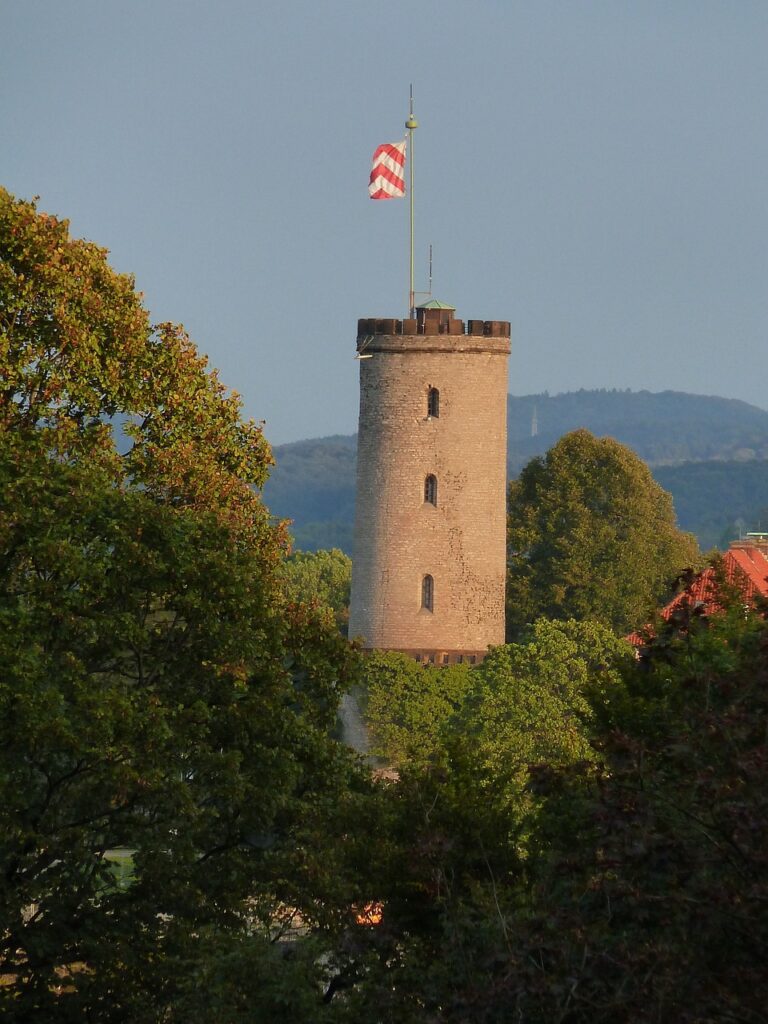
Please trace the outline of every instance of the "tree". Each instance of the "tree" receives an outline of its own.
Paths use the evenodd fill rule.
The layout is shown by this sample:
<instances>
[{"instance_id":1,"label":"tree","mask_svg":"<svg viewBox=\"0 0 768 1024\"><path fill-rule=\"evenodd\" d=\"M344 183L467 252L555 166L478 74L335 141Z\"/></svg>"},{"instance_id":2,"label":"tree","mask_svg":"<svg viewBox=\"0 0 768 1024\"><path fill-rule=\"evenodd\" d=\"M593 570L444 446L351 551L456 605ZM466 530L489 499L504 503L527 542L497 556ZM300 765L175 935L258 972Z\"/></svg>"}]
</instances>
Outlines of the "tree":
<instances>
[{"instance_id":1,"label":"tree","mask_svg":"<svg viewBox=\"0 0 768 1024\"><path fill-rule=\"evenodd\" d=\"M288 600L331 609L341 634L347 636L352 563L350 558L338 549L311 552L295 551L282 566L283 586Z\"/></svg>"},{"instance_id":2,"label":"tree","mask_svg":"<svg viewBox=\"0 0 768 1024\"><path fill-rule=\"evenodd\" d=\"M623 704L622 664L634 659L631 647L598 623L560 622L541 619L534 623L516 643L493 648L481 664L473 669L465 696L441 730L442 759L437 760L439 802L432 817L462 839L458 846L484 878L488 860L502 875L516 870L531 856L530 844L541 803L532 781L543 766L550 772L578 764L597 764L600 759L595 743L607 711Z\"/></svg>"},{"instance_id":3,"label":"tree","mask_svg":"<svg viewBox=\"0 0 768 1024\"><path fill-rule=\"evenodd\" d=\"M540 620L515 644L494 648L479 666L468 668L459 693L450 683L441 702L439 688L440 669L426 682L427 698L419 690L421 667L388 654L366 669L381 688L381 717L405 751L399 762L400 781L387 790L378 831L370 833L368 870L371 888L384 904L383 924L371 934L363 982L349 997L352 1020L375 1018L385 1022L514 1020L508 1006L502 1016L484 1016L502 977L514 985L517 933L526 934L541 863L550 853L540 821L549 798L539 787L543 772L596 774L601 758L596 744L608 706L623 704L621 666L634 660L630 646L599 624ZM554 834L559 839L581 823L567 807ZM387 716L386 693L392 693L392 710Z\"/></svg>"},{"instance_id":4,"label":"tree","mask_svg":"<svg viewBox=\"0 0 768 1024\"><path fill-rule=\"evenodd\" d=\"M597 439L583 429L564 436L544 457L532 460L509 488L507 623L512 637L537 617L594 619L624 634L646 622L682 571L698 562L699 555L694 537L677 530L671 498L653 480L646 465L628 449L609 438Z\"/></svg>"},{"instance_id":5,"label":"tree","mask_svg":"<svg viewBox=\"0 0 768 1024\"><path fill-rule=\"evenodd\" d=\"M116 479L142 488L177 507L192 506L211 510L250 531L257 522L260 531L268 514L251 490L264 484L273 459L259 426L241 419L238 395L228 394L181 327L167 323L152 326L130 276L115 273L107 264L106 251L89 242L69 238L68 222L37 211L35 204L15 199L0 188L0 397L0 425L7 431L35 430L59 458L82 460L87 457L111 467ZM110 422L117 419L133 443L128 453L120 457Z\"/></svg>"},{"instance_id":6,"label":"tree","mask_svg":"<svg viewBox=\"0 0 768 1024\"><path fill-rule=\"evenodd\" d=\"M596 730L596 716L619 699L622 687L619 665L633 656L631 647L599 623L539 619L523 633L519 642L493 648L475 672L475 686L451 725L458 742L465 742L483 786L502 793L505 787L517 797L528 788L531 765L557 766L596 758L591 744ZM499 801L509 805L509 797Z\"/></svg>"},{"instance_id":7,"label":"tree","mask_svg":"<svg viewBox=\"0 0 768 1024\"><path fill-rule=\"evenodd\" d=\"M471 668L466 663L442 668L420 664L411 657L397 652L373 651L365 657L361 667L362 695L365 716L372 734L372 752L393 765L427 765L440 755L444 745L444 733L448 723L461 705L472 685Z\"/></svg>"},{"instance_id":8,"label":"tree","mask_svg":"<svg viewBox=\"0 0 768 1024\"><path fill-rule=\"evenodd\" d=\"M768 873L768 762L764 730L768 705L768 629L764 613L745 613L739 597L727 613L661 624L643 663L625 655L626 646L604 629L581 623L538 623L526 644L496 649L487 660L488 686L457 732L458 755L430 770L405 771L383 811L383 837L372 834L370 863L379 874L385 917L368 943L364 983L350 995L351 1021L373 1016L387 1024L432 1020L445 1024L469 1021L592 1024L728 1021L760 1022L765 1016ZM513 780L519 799L510 803L498 780ZM525 662L542 684L540 710L530 672L517 674ZM559 701L565 716L553 714L553 701ZM726 588L719 603L726 608L731 595ZM573 731L574 717L585 727Z\"/></svg>"},{"instance_id":9,"label":"tree","mask_svg":"<svg viewBox=\"0 0 768 1024\"><path fill-rule=\"evenodd\" d=\"M545 810L538 822L541 848L530 901L507 920L507 935L515 935L511 958L515 971L495 970L481 1019L506 1020L513 1012L530 1021L611 1022L761 1020L768 996L764 960L768 934L764 909L768 886L768 761L765 750L766 684L768 677L768 635L763 614L745 614L741 597L737 595L728 613L707 618L696 614L661 627L643 662L625 668L624 701L599 739L600 762L598 771L548 771L535 784ZM733 595L725 588L719 602L725 608Z\"/></svg>"},{"instance_id":10,"label":"tree","mask_svg":"<svg viewBox=\"0 0 768 1024\"><path fill-rule=\"evenodd\" d=\"M0 191L0 661L0 997L5 1019L170 1020L203 966L216 975L216 958L239 960L257 986L272 977L276 1005L283 999L274 954L262 972L245 967L258 948L270 949L291 908L301 907L305 929L329 928L334 907L345 907L343 878L330 879L321 868L335 862L335 819L360 781L346 752L330 738L339 693L347 684L353 656L334 628L310 609L285 603L279 575L284 539L254 489L265 481L271 455L258 427L240 420L237 397L226 394L182 330L169 325L152 328L129 279L110 270L103 249L68 237L66 224ZM305 995L295 1003L316 1004L306 1020L321 1019L315 975L304 958ZM117 418L133 442L122 455L114 437ZM128 862L122 884L115 876L115 850ZM273 998L260 987L259 1006Z\"/></svg>"}]
</instances>

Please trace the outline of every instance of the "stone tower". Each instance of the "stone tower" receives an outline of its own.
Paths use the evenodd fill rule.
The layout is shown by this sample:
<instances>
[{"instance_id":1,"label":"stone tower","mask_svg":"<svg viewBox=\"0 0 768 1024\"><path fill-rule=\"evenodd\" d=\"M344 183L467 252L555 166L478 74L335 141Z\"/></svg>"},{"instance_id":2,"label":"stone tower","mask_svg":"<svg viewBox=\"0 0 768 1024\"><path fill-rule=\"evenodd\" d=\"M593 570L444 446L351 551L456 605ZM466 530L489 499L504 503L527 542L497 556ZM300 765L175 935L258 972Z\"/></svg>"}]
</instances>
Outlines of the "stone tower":
<instances>
[{"instance_id":1,"label":"stone tower","mask_svg":"<svg viewBox=\"0 0 768 1024\"><path fill-rule=\"evenodd\" d=\"M504 597L506 554L506 431L507 365L510 348L509 322L455 319L455 309L432 300L416 310L416 319L363 319L358 322L357 348L360 361L360 404L357 468L357 499L349 635L363 637L364 647L407 652L425 663L479 662L489 645L504 643Z\"/></svg>"}]
</instances>

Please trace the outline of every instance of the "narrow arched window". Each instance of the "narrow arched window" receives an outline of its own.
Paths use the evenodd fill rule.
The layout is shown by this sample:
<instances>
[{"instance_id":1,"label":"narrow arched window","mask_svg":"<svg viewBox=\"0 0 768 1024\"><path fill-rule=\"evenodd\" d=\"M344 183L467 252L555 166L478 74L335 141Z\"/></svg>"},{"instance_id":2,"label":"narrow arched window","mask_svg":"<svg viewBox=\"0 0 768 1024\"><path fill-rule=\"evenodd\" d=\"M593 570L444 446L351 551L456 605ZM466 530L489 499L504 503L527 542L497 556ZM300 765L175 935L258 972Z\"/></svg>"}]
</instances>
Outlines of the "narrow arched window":
<instances>
[{"instance_id":1,"label":"narrow arched window","mask_svg":"<svg viewBox=\"0 0 768 1024\"><path fill-rule=\"evenodd\" d=\"M439 390L431 386L428 391L427 402L427 416L435 418L439 417L439 407L440 403L439 398Z\"/></svg>"},{"instance_id":2,"label":"narrow arched window","mask_svg":"<svg viewBox=\"0 0 768 1024\"><path fill-rule=\"evenodd\" d=\"M424 502L437 506L437 480L435 476L430 474L425 478L424 491Z\"/></svg>"},{"instance_id":3,"label":"narrow arched window","mask_svg":"<svg viewBox=\"0 0 768 1024\"><path fill-rule=\"evenodd\" d=\"M432 576L428 574L423 577L422 586L422 608L423 608L431 612L433 611L434 597L434 581Z\"/></svg>"}]
</instances>

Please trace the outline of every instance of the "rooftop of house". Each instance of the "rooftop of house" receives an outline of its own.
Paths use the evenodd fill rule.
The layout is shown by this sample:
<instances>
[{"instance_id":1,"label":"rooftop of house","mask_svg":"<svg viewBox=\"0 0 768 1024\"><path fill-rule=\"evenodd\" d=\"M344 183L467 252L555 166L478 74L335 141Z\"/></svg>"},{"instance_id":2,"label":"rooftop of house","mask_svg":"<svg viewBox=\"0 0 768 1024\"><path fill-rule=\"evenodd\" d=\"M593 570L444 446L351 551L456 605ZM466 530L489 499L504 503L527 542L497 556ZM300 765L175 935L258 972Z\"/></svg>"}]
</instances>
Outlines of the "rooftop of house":
<instances>
[{"instance_id":1,"label":"rooftop of house","mask_svg":"<svg viewBox=\"0 0 768 1024\"><path fill-rule=\"evenodd\" d=\"M726 583L740 591L746 604L752 604L756 597L768 597L768 534L748 534L744 539L732 542L722 559L722 572ZM685 609L707 615L720 611L718 570L710 566L689 578L684 587L659 613L667 622L678 612ZM648 626L645 630L634 632L625 638L637 648L647 642L652 627Z\"/></svg>"}]
</instances>

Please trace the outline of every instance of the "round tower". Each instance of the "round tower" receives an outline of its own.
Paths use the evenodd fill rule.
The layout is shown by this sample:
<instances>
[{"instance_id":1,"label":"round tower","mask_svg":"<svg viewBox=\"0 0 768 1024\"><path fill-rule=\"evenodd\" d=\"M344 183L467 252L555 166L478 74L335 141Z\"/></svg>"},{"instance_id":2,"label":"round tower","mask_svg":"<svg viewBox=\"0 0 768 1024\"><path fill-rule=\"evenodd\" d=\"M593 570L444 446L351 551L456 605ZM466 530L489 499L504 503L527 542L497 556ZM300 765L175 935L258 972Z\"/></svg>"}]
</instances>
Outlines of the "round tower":
<instances>
[{"instance_id":1,"label":"round tower","mask_svg":"<svg viewBox=\"0 0 768 1024\"><path fill-rule=\"evenodd\" d=\"M489 646L505 642L504 603L506 560L506 436L507 364L510 347L509 322L456 319L454 308L432 300L416 310L416 319L363 319L358 322L357 350L360 361L360 404L357 467L357 494L349 635L363 637L364 647L403 651L423 661L439 664L481 660Z\"/></svg>"}]
</instances>

